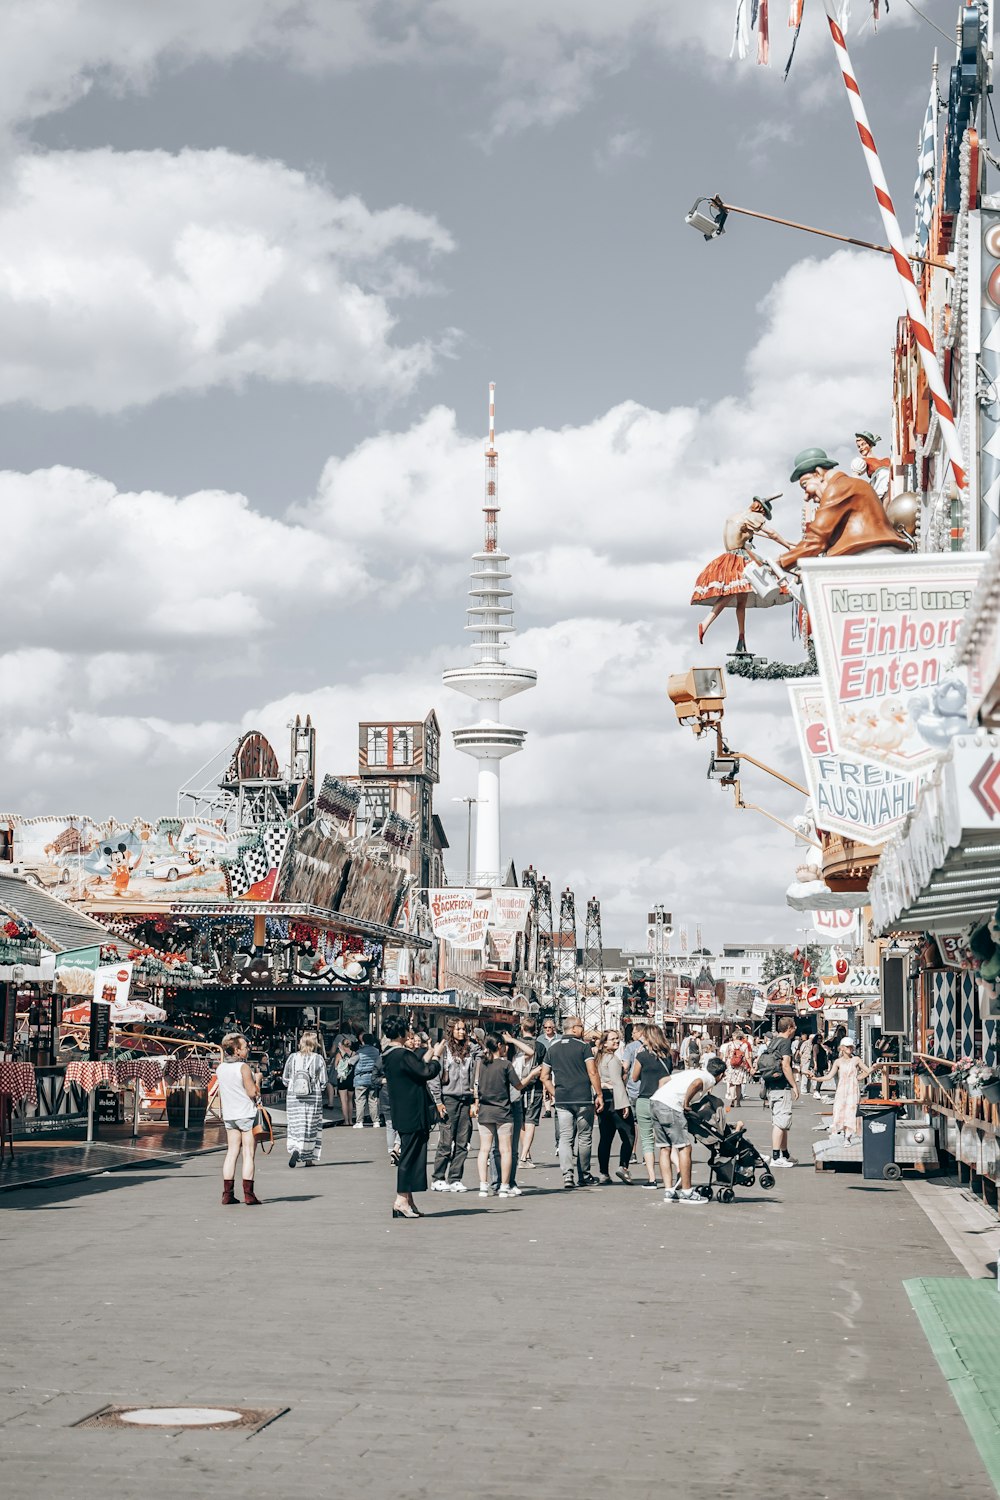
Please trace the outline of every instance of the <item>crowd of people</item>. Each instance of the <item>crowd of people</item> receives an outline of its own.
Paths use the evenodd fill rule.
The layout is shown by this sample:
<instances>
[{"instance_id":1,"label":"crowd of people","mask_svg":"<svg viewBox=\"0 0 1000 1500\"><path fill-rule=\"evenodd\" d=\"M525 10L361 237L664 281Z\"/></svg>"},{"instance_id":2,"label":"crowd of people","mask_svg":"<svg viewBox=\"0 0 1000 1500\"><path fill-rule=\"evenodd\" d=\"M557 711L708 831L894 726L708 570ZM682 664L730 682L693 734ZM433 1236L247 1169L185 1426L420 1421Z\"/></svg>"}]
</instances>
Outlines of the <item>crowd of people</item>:
<instances>
[{"instance_id":1,"label":"crowd of people","mask_svg":"<svg viewBox=\"0 0 1000 1500\"><path fill-rule=\"evenodd\" d=\"M835 1084L834 1129L853 1129L865 1070L854 1056L854 1043L841 1028L828 1040L799 1034L790 1015L767 1037L755 1037L738 1027L718 1047L706 1036L688 1035L678 1048L654 1022L587 1033L579 1017L566 1017L559 1032L554 1020L523 1019L518 1035L489 1033L456 1017L436 1044L401 1016L386 1019L380 1041L372 1034L336 1036L329 1057L317 1031L304 1031L285 1060L280 1079L286 1092L286 1149L289 1168L315 1166L321 1157L325 1104L338 1094L345 1127L385 1126L387 1156L397 1172L393 1217L421 1218L414 1196L428 1189L428 1150L432 1129L440 1130L429 1181L432 1191L462 1193L473 1132L477 1128L476 1176L479 1196L516 1197L524 1192L517 1175L534 1170L533 1145L543 1115L552 1115L563 1189L612 1185L612 1156L617 1155L615 1178L630 1186L640 1156L646 1190L662 1189L664 1201L699 1206L707 1200L692 1186L692 1139L687 1112L724 1086L726 1113L743 1104L747 1087L756 1082L772 1123L771 1168L796 1166L787 1146L794 1102L810 1087ZM227 1134L222 1203L235 1203L235 1169L240 1157L244 1203L259 1204L254 1187L255 1125L262 1097L262 1074L249 1065L246 1038L233 1031L224 1037L216 1091ZM597 1173L592 1172L595 1122L597 1127Z\"/></svg>"}]
</instances>

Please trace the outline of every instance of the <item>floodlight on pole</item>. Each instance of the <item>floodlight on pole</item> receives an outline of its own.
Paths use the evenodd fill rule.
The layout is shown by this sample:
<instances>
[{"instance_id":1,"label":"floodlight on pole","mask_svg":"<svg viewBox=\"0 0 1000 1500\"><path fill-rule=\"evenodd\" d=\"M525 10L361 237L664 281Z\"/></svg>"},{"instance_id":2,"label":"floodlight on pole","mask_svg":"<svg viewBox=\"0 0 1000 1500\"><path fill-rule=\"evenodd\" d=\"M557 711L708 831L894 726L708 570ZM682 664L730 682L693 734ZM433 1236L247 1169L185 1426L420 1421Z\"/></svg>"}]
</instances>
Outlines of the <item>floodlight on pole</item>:
<instances>
[{"instance_id":1,"label":"floodlight on pole","mask_svg":"<svg viewBox=\"0 0 1000 1500\"><path fill-rule=\"evenodd\" d=\"M706 241L718 238L723 234L730 214L736 214L761 220L833 240L837 242L891 256L893 252L891 247L807 225L778 216L725 203L719 195L699 197L685 216L685 222L701 234ZM955 269L949 262L937 258L911 255L910 260L948 270Z\"/></svg>"}]
</instances>

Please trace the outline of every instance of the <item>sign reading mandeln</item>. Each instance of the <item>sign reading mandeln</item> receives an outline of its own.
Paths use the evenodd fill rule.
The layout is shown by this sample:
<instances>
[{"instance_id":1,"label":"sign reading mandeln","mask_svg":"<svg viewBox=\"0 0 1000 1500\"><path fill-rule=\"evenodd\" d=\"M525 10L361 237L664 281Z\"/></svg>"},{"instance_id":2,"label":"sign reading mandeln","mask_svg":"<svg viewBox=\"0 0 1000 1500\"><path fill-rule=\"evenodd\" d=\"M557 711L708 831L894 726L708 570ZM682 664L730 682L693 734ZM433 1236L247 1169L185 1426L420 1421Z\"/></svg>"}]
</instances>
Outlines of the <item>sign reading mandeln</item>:
<instances>
[{"instance_id":1,"label":"sign reading mandeln","mask_svg":"<svg viewBox=\"0 0 1000 1500\"><path fill-rule=\"evenodd\" d=\"M982 565L984 554L922 554L904 558L871 556L803 559L800 565L826 703L833 750L911 774L933 765L941 747L919 733L918 720L934 713L933 691L951 671L956 640Z\"/></svg>"},{"instance_id":2,"label":"sign reading mandeln","mask_svg":"<svg viewBox=\"0 0 1000 1500\"><path fill-rule=\"evenodd\" d=\"M833 752L821 680L799 679L787 683L807 784L818 829L869 844L883 844L915 808L918 777L901 775L881 765Z\"/></svg>"}]
</instances>

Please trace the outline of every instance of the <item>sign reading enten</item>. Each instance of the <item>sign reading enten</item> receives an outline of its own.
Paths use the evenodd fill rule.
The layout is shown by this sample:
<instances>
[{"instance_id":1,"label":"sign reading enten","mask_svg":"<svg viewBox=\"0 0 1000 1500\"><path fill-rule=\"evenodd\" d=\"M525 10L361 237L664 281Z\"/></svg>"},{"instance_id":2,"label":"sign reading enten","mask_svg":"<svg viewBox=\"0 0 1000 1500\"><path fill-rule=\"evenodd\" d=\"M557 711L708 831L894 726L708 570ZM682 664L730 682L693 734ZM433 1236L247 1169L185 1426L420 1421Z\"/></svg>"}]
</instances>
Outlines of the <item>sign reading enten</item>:
<instances>
[{"instance_id":1,"label":"sign reading enten","mask_svg":"<svg viewBox=\"0 0 1000 1500\"><path fill-rule=\"evenodd\" d=\"M817 826L824 831L870 844L881 844L899 827L915 806L918 777L902 776L884 766L833 752L822 685L819 679L800 679L787 683L808 788Z\"/></svg>"},{"instance_id":2,"label":"sign reading enten","mask_svg":"<svg viewBox=\"0 0 1000 1500\"><path fill-rule=\"evenodd\" d=\"M933 764L944 741L937 692L951 673L956 640L983 561L982 553L917 555L903 558L872 556L803 559L800 566L813 630L833 752L911 774ZM944 717L954 717L951 700L943 709Z\"/></svg>"}]
</instances>

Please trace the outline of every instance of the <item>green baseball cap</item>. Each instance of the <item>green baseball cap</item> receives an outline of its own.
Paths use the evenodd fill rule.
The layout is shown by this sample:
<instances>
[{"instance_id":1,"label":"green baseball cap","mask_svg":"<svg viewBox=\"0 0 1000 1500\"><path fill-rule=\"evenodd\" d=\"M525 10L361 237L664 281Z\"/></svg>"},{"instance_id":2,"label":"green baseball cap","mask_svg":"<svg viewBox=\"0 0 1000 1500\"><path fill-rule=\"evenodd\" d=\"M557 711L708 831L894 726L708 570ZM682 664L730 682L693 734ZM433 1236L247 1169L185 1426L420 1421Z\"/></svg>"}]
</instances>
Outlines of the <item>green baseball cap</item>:
<instances>
[{"instance_id":1,"label":"green baseball cap","mask_svg":"<svg viewBox=\"0 0 1000 1500\"><path fill-rule=\"evenodd\" d=\"M825 450L817 446L800 451L795 457L793 470L790 476L791 482L796 482L804 475L812 472L817 469L828 469L837 467L837 461L829 457Z\"/></svg>"}]
</instances>

